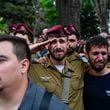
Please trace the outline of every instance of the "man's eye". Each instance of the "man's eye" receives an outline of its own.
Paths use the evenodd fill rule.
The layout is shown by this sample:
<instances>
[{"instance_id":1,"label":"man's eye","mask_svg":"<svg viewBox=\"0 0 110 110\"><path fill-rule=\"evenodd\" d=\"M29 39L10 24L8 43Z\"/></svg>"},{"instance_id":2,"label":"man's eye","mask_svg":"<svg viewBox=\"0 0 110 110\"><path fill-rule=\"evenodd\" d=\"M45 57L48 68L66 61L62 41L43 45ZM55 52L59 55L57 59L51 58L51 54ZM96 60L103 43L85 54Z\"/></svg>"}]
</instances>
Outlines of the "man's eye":
<instances>
[{"instance_id":1,"label":"man's eye","mask_svg":"<svg viewBox=\"0 0 110 110\"><path fill-rule=\"evenodd\" d=\"M74 39L70 39L69 42L75 42L75 40Z\"/></svg>"},{"instance_id":2,"label":"man's eye","mask_svg":"<svg viewBox=\"0 0 110 110\"><path fill-rule=\"evenodd\" d=\"M98 54L106 55L108 53L106 52L100 52L102 53L98 52L94 52L93 55L100 55Z\"/></svg>"},{"instance_id":3,"label":"man's eye","mask_svg":"<svg viewBox=\"0 0 110 110\"><path fill-rule=\"evenodd\" d=\"M58 41L61 43L65 43L65 40L61 39Z\"/></svg>"},{"instance_id":4,"label":"man's eye","mask_svg":"<svg viewBox=\"0 0 110 110\"><path fill-rule=\"evenodd\" d=\"M98 52L94 52L93 55L98 55L100 53Z\"/></svg>"},{"instance_id":5,"label":"man's eye","mask_svg":"<svg viewBox=\"0 0 110 110\"><path fill-rule=\"evenodd\" d=\"M108 53L106 52L102 52L102 55L106 55Z\"/></svg>"},{"instance_id":6,"label":"man's eye","mask_svg":"<svg viewBox=\"0 0 110 110\"><path fill-rule=\"evenodd\" d=\"M53 44L57 43L57 40L54 40L50 43Z\"/></svg>"}]
</instances>

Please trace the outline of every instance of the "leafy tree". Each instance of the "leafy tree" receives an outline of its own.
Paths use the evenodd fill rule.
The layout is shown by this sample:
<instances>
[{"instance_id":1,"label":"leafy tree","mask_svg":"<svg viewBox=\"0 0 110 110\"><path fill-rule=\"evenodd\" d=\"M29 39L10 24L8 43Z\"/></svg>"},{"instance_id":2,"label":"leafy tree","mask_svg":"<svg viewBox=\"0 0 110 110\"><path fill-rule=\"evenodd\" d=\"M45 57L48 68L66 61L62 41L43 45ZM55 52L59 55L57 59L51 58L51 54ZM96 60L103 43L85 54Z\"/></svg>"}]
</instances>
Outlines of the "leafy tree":
<instances>
[{"instance_id":1,"label":"leafy tree","mask_svg":"<svg viewBox=\"0 0 110 110\"><path fill-rule=\"evenodd\" d=\"M87 37L94 36L96 34L98 34L100 32L99 23L98 17L97 17L95 12L94 9L91 4L91 0L83 0L81 11L80 21L81 19L80 23L82 24L80 24L81 28L81 32L82 38L87 39L89 38Z\"/></svg>"},{"instance_id":2,"label":"leafy tree","mask_svg":"<svg viewBox=\"0 0 110 110\"><path fill-rule=\"evenodd\" d=\"M1 0L0 5L0 15L4 18L4 22L5 21L7 25L14 23L20 23L18 22L26 23L29 27L33 28L34 32L34 33L40 31L42 28L57 24L59 23L58 20L58 14L55 7L54 2L54 0L4 0L6 1L2 0Z\"/></svg>"},{"instance_id":3,"label":"leafy tree","mask_svg":"<svg viewBox=\"0 0 110 110\"><path fill-rule=\"evenodd\" d=\"M44 12L44 16L45 22L51 26L51 25L55 25L59 23L59 15L57 9L56 10L55 0L39 0L40 6L41 7L43 12Z\"/></svg>"},{"instance_id":4,"label":"leafy tree","mask_svg":"<svg viewBox=\"0 0 110 110\"><path fill-rule=\"evenodd\" d=\"M4 19L5 24L18 23L20 22L25 23L33 29L34 33L39 31L45 27L49 27L53 25L60 24L67 24L74 23L79 26L80 23L81 29L81 33L84 38L86 38L91 35L96 34L100 31L98 30L99 22L97 16L96 18L96 13L94 12L94 8L91 4L91 0L83 0L83 3L82 0L1 0L0 3L0 14ZM79 16L81 12L81 19L79 22L80 17Z\"/></svg>"},{"instance_id":5,"label":"leafy tree","mask_svg":"<svg viewBox=\"0 0 110 110\"><path fill-rule=\"evenodd\" d=\"M0 14L3 18L4 17L5 22L8 24L14 23L18 23L20 22L25 23L30 26L31 26L35 23L33 23L35 19L35 11L33 6L34 2L34 0L15 0L17 1L13 0L1 0L0 5Z\"/></svg>"}]
</instances>

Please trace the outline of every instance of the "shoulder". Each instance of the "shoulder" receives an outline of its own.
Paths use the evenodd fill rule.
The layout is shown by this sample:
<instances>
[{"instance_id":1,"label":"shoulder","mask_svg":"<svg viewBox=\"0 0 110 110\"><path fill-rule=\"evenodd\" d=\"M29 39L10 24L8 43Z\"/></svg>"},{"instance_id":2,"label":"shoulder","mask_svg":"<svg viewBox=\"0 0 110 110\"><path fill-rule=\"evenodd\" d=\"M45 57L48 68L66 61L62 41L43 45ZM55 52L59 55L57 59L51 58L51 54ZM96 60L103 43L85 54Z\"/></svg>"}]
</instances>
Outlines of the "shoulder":
<instances>
[{"instance_id":1,"label":"shoulder","mask_svg":"<svg viewBox=\"0 0 110 110\"><path fill-rule=\"evenodd\" d=\"M30 70L29 68L30 71L28 72L33 71L39 71L39 72L45 69L45 67L39 63L38 62L30 64Z\"/></svg>"},{"instance_id":2,"label":"shoulder","mask_svg":"<svg viewBox=\"0 0 110 110\"><path fill-rule=\"evenodd\" d=\"M59 99L54 95L52 93L52 95L49 106L49 110L69 110L67 106L62 102L59 100L61 99ZM36 101L33 103L37 104L35 103L38 102L38 106L40 107L41 101L44 100L43 97L45 93L45 89L39 86L37 86L35 85L37 89L36 90Z\"/></svg>"}]
</instances>

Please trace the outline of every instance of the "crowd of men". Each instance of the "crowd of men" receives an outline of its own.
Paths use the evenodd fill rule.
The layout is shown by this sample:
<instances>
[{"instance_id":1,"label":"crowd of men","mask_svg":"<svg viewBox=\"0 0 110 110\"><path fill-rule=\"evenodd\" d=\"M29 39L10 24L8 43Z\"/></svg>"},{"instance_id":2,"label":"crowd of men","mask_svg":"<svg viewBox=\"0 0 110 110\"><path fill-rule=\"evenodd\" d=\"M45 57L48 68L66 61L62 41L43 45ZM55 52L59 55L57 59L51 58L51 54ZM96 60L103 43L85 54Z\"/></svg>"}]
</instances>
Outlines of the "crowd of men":
<instances>
[{"instance_id":1,"label":"crowd of men","mask_svg":"<svg viewBox=\"0 0 110 110\"><path fill-rule=\"evenodd\" d=\"M86 41L82 43L80 37L80 33L75 25L71 24L66 26L57 25L49 28L42 32L39 36L39 40L35 43L33 43L33 36L32 31L25 25L23 24L9 25L10 35L0 36L0 96L0 110L6 110L8 107L8 110L58 110L104 110L108 110L110 109L109 105L110 101L110 88L109 84L110 80L110 73L108 57L109 57L109 46L108 37L104 37L103 35L97 35L93 36Z\"/></svg>"}]
</instances>

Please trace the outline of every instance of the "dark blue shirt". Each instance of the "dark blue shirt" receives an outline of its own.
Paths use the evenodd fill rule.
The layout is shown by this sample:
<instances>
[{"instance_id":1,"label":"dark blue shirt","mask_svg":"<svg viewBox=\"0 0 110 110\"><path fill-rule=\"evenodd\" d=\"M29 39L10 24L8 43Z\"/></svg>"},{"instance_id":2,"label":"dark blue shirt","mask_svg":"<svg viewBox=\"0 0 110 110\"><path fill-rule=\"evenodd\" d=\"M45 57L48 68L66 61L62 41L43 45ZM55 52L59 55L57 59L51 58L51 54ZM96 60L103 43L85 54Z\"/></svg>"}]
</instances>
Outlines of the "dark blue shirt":
<instances>
[{"instance_id":1,"label":"dark blue shirt","mask_svg":"<svg viewBox=\"0 0 110 110\"><path fill-rule=\"evenodd\" d=\"M84 81L84 85L85 83L84 88L84 107L85 109L83 110L110 110L110 73L107 74L103 76L93 76L88 73L86 75L85 73Z\"/></svg>"},{"instance_id":2,"label":"dark blue shirt","mask_svg":"<svg viewBox=\"0 0 110 110\"><path fill-rule=\"evenodd\" d=\"M39 110L39 107L43 96L45 91L44 89L40 87L35 85L32 81L29 81L29 84L25 94L22 102L18 110ZM58 99L53 95L49 106L49 110L69 110L65 104L64 104L60 101L58 100L60 99Z\"/></svg>"}]
</instances>

